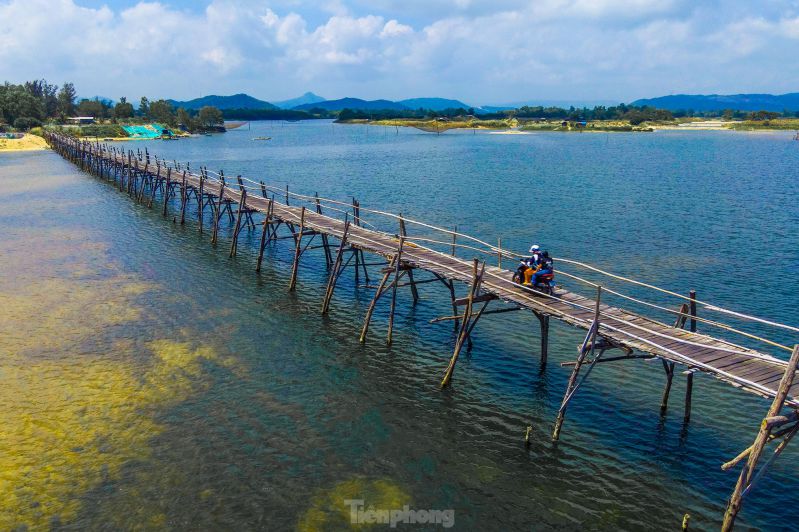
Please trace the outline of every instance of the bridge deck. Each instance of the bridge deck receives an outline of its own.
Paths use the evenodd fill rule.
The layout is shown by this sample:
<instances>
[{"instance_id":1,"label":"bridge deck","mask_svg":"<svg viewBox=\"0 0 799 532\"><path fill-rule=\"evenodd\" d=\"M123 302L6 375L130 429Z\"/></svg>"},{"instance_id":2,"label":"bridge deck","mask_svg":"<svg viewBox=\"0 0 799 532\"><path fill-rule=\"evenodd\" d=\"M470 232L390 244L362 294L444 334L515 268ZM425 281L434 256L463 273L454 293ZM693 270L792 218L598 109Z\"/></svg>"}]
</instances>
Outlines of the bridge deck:
<instances>
[{"instance_id":1,"label":"bridge deck","mask_svg":"<svg viewBox=\"0 0 799 532\"><path fill-rule=\"evenodd\" d=\"M600 304L600 335L614 343L707 373L734 386L764 397L774 397L779 383L787 367L787 362L768 355L703 334L694 333L612 306ZM594 317L595 300L564 290L557 290L552 298L523 288L512 281L513 271L487 266L480 291L497 296L501 300L553 317L576 327L589 330ZM472 281L472 262L416 244L406 242L402 251L402 263L437 274L442 277L468 283ZM391 259L397 253L398 237L362 227L351 225L347 241L355 247ZM344 221L306 209L304 221L306 228L341 239L344 233ZM274 202L273 216L278 220L296 225L300 224L302 207L285 205ZM269 199L247 195L246 207L265 213L268 209ZM238 187L225 186L224 197L238 203L242 197ZM790 388L788 403L799 407L799 401L793 397L799 389L799 381ZM187 182L194 187L199 187L199 176L187 175ZM205 191L214 195L213 187L206 186Z\"/></svg>"}]
</instances>

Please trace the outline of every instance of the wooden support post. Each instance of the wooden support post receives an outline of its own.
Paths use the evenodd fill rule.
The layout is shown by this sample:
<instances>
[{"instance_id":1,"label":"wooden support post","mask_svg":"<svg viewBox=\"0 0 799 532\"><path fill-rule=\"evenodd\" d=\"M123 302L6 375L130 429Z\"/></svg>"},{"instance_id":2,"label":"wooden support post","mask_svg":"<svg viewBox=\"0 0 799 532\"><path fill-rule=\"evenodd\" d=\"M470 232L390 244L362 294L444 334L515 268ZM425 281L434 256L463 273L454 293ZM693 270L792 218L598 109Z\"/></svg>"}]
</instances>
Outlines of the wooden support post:
<instances>
[{"instance_id":1,"label":"wooden support post","mask_svg":"<svg viewBox=\"0 0 799 532\"><path fill-rule=\"evenodd\" d=\"M160 179L160 166L161 165L157 164L156 172L151 180L151 187L150 196L147 207L152 208Z\"/></svg>"},{"instance_id":2,"label":"wooden support post","mask_svg":"<svg viewBox=\"0 0 799 532\"><path fill-rule=\"evenodd\" d=\"M565 412L569 402L573 396L573 391L575 390L576 380L582 365L586 357L589 353L593 353L600 324L599 322L600 314L601 286L597 286L597 293L595 305L595 313L593 322L580 348L579 354L567 384L566 391L557 416L552 437L552 441L558 441L563 422L565 418Z\"/></svg>"},{"instance_id":3,"label":"wooden support post","mask_svg":"<svg viewBox=\"0 0 799 532\"><path fill-rule=\"evenodd\" d=\"M186 171L184 169L183 171L181 185L181 225L185 224L185 213L188 200L187 195L186 175Z\"/></svg>"},{"instance_id":4,"label":"wooden support post","mask_svg":"<svg viewBox=\"0 0 799 532\"><path fill-rule=\"evenodd\" d=\"M229 258L235 257L237 253L237 244L241 228L241 220L243 211L246 209L246 200L247 192L242 187L240 200L238 206L235 223L233 237L229 254Z\"/></svg>"},{"instance_id":5,"label":"wooden support post","mask_svg":"<svg viewBox=\"0 0 799 532\"><path fill-rule=\"evenodd\" d=\"M502 240L500 236L498 239L498 268L502 270Z\"/></svg>"},{"instance_id":6,"label":"wooden support post","mask_svg":"<svg viewBox=\"0 0 799 532\"><path fill-rule=\"evenodd\" d=\"M456 234L458 230L458 226L456 225L452 234L452 238L451 253L452 256L455 256Z\"/></svg>"},{"instance_id":7,"label":"wooden support post","mask_svg":"<svg viewBox=\"0 0 799 532\"><path fill-rule=\"evenodd\" d=\"M478 261L475 257L473 264L472 274L473 272L472 284L467 299L467 303L464 311L459 333L456 342L454 352L446 369L440 386L443 388L449 385L462 347L469 335L470 329L470 325L474 299L477 294L485 267L485 263L483 263L481 272L478 275Z\"/></svg>"},{"instance_id":8,"label":"wooden support post","mask_svg":"<svg viewBox=\"0 0 799 532\"><path fill-rule=\"evenodd\" d=\"M171 187L171 167L167 167L166 183L163 198L163 210L162 214L165 218L167 215L167 209Z\"/></svg>"},{"instance_id":9,"label":"wooden support post","mask_svg":"<svg viewBox=\"0 0 799 532\"><path fill-rule=\"evenodd\" d=\"M321 234L322 246L324 250L325 255L326 267L329 268L332 266L333 262L332 254L330 250L329 242L328 237L326 233L322 232ZM316 213L321 215L322 213L321 203L317 192L315 195L315 203Z\"/></svg>"},{"instance_id":10,"label":"wooden support post","mask_svg":"<svg viewBox=\"0 0 799 532\"><path fill-rule=\"evenodd\" d=\"M399 278L400 276L401 258L404 242L404 237L400 234L397 253L395 262L394 277L392 289L392 295L388 323L387 341L386 341L387 345L391 345L392 340L394 316L396 304L396 298Z\"/></svg>"},{"instance_id":11,"label":"wooden support post","mask_svg":"<svg viewBox=\"0 0 799 532\"><path fill-rule=\"evenodd\" d=\"M273 209L274 199L270 199L267 208L267 213L263 223L262 235L261 236L259 251L256 268L256 272L260 272L261 268L264 251L265 246L267 241L267 237L272 218L272 213Z\"/></svg>"},{"instance_id":12,"label":"wooden support post","mask_svg":"<svg viewBox=\"0 0 799 532\"><path fill-rule=\"evenodd\" d=\"M690 332L696 332L697 328L697 323L695 318L697 314L696 301L696 293L693 289L689 291L690 303L690 313L691 317L690 324Z\"/></svg>"},{"instance_id":13,"label":"wooden support post","mask_svg":"<svg viewBox=\"0 0 799 532\"><path fill-rule=\"evenodd\" d=\"M306 209L303 205L301 212L299 232L295 234L295 240L296 242L294 258L291 276L289 286L289 291L294 291L296 287L296 283L298 272L299 261L301 253L301 245L305 222L305 213Z\"/></svg>"},{"instance_id":14,"label":"wooden support post","mask_svg":"<svg viewBox=\"0 0 799 532\"><path fill-rule=\"evenodd\" d=\"M544 314L534 311L535 316L537 317L540 323L541 339L540 367L543 371L546 365L548 357L548 339L550 319L549 315Z\"/></svg>"},{"instance_id":15,"label":"wooden support post","mask_svg":"<svg viewBox=\"0 0 799 532\"><path fill-rule=\"evenodd\" d=\"M216 245L218 238L218 232L222 214L222 206L224 198L225 181L223 177L220 176L220 187L218 195L218 201L214 215L214 222L211 241L212 245Z\"/></svg>"},{"instance_id":16,"label":"wooden support post","mask_svg":"<svg viewBox=\"0 0 799 532\"><path fill-rule=\"evenodd\" d=\"M149 172L148 168L149 162L147 162L141 175L141 185L139 190L137 193L137 202L140 203L143 201L145 185L149 177Z\"/></svg>"},{"instance_id":17,"label":"wooden support post","mask_svg":"<svg viewBox=\"0 0 799 532\"><path fill-rule=\"evenodd\" d=\"M666 385L664 390L660 407L660 415L662 416L666 414L669 396L674 374L675 363L671 362L661 359L664 369L666 373Z\"/></svg>"},{"instance_id":18,"label":"wooden support post","mask_svg":"<svg viewBox=\"0 0 799 532\"><path fill-rule=\"evenodd\" d=\"M725 532L731 531L738 513L742 507L744 493L750 486L754 471L766 444L770 439L772 428L764 421L760 427L756 438L749 454L747 462L743 467L733 492L728 502L721 530ZM772 417L780 413L793 381L799 360L799 343L794 348L784 374L776 391L775 397L766 417Z\"/></svg>"},{"instance_id":19,"label":"wooden support post","mask_svg":"<svg viewBox=\"0 0 799 532\"><path fill-rule=\"evenodd\" d=\"M693 376L693 371L690 371L686 377L685 405L684 414L684 423L688 423L690 421L691 411L692 398Z\"/></svg>"},{"instance_id":20,"label":"wooden support post","mask_svg":"<svg viewBox=\"0 0 799 532\"><path fill-rule=\"evenodd\" d=\"M419 302L419 297L418 290L415 283L412 269L408 269L406 273L407 273L409 280L409 284L411 291L413 299L413 304L415 305ZM400 214L400 232L401 238L407 237L407 233L406 226L404 220Z\"/></svg>"},{"instance_id":21,"label":"wooden support post","mask_svg":"<svg viewBox=\"0 0 799 532\"><path fill-rule=\"evenodd\" d=\"M445 283L449 289L450 292L453 315L457 315L458 313L456 302L456 295L454 285L454 280L449 280ZM454 319L454 331L458 332L459 328L459 319Z\"/></svg>"},{"instance_id":22,"label":"wooden support post","mask_svg":"<svg viewBox=\"0 0 799 532\"><path fill-rule=\"evenodd\" d=\"M201 167L200 172L200 177L198 203L198 229L201 234L203 231L203 215L204 193L205 171Z\"/></svg>"},{"instance_id":23,"label":"wooden support post","mask_svg":"<svg viewBox=\"0 0 799 532\"><path fill-rule=\"evenodd\" d=\"M387 268L378 286L374 296L367 310L361 334L359 339L360 343L364 343L374 309L378 299L382 296L384 288L393 270L389 268ZM396 262L397 258L396 255L392 260L391 266Z\"/></svg>"},{"instance_id":24,"label":"wooden support post","mask_svg":"<svg viewBox=\"0 0 799 532\"><path fill-rule=\"evenodd\" d=\"M321 311L323 315L328 313L330 305L343 262L343 254L347 240L350 226L350 222L347 215L345 217L345 225L342 237L336 256L332 269L331 269Z\"/></svg>"}]
</instances>

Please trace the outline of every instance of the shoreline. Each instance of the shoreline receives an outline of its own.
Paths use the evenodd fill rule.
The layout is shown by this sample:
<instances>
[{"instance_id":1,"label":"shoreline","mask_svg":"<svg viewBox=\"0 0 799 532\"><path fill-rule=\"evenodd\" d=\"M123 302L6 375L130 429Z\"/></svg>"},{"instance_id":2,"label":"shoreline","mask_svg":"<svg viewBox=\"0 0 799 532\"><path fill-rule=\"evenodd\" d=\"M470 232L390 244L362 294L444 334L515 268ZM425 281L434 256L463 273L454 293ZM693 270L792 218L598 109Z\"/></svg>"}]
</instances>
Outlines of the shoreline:
<instances>
[{"instance_id":1,"label":"shoreline","mask_svg":"<svg viewBox=\"0 0 799 532\"><path fill-rule=\"evenodd\" d=\"M26 132L23 137L19 139L14 139L0 138L0 153L4 153L32 151L39 151L49 149L49 146L43 138Z\"/></svg>"}]
</instances>

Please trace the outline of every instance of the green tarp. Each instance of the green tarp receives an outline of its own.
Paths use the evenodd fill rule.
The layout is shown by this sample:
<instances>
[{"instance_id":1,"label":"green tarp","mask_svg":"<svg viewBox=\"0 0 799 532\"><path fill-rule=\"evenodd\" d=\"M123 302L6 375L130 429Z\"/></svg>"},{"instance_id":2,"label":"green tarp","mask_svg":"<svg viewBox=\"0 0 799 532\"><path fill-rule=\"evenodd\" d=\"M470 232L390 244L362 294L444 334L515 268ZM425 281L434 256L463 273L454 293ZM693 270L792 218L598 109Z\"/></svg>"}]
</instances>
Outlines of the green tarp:
<instances>
[{"instance_id":1,"label":"green tarp","mask_svg":"<svg viewBox=\"0 0 799 532\"><path fill-rule=\"evenodd\" d=\"M133 126L122 126L130 138L159 138L165 133L171 137L172 133L168 128L156 123Z\"/></svg>"}]
</instances>

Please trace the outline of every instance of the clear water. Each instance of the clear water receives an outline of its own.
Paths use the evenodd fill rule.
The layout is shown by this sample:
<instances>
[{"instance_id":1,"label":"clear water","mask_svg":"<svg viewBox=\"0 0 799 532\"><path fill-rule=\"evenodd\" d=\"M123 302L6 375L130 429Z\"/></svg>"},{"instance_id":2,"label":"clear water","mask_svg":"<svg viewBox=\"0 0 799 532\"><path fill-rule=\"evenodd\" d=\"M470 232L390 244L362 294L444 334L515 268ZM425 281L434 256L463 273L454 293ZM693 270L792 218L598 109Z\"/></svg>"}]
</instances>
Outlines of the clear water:
<instances>
[{"instance_id":1,"label":"clear water","mask_svg":"<svg viewBox=\"0 0 799 532\"><path fill-rule=\"evenodd\" d=\"M629 362L599 366L571 404L558 446L548 440L569 371L558 363L573 359L582 332L553 323L548 368L540 372L538 320L518 312L484 318L476 328L473 351L460 359L451 390L437 387L454 342L451 326L428 321L449 312L448 293L436 283L420 287L422 300L413 308L409 293L400 293L393 346L385 347L386 304L379 305L365 346L357 338L372 291L355 286L350 272L342 278L329 317L319 316L326 274L321 254L307 255L295 294L287 291L292 254L287 240L267 249L263 272L254 273L256 232L244 233L237 259L228 259L229 226L215 250L192 219L183 227L133 202L111 185L81 173L51 152L0 155L0 272L0 528L339 529L350 523L345 499L361 499L377 508L454 509L456 529L675 529L688 512L696 529L716 529L738 473L718 468L750 443L769 404L702 375L695 378L692 421L682 424L683 376L676 374L667 416L658 416L664 376L659 363ZM797 163L799 148L787 133L666 132L651 134L538 134L513 136L451 132L436 136L410 130L311 123L263 123L222 135L171 142L151 141L123 145L273 183L402 213L524 249L534 239L559 256L578 258L682 292L695 288L701 298L789 323L799 323ZM796 521L797 453L789 448L746 502L740 528L781 529ZM770 331L771 337L792 345L798 339ZM531 447L523 444L526 426L532 425Z\"/></svg>"}]
</instances>

